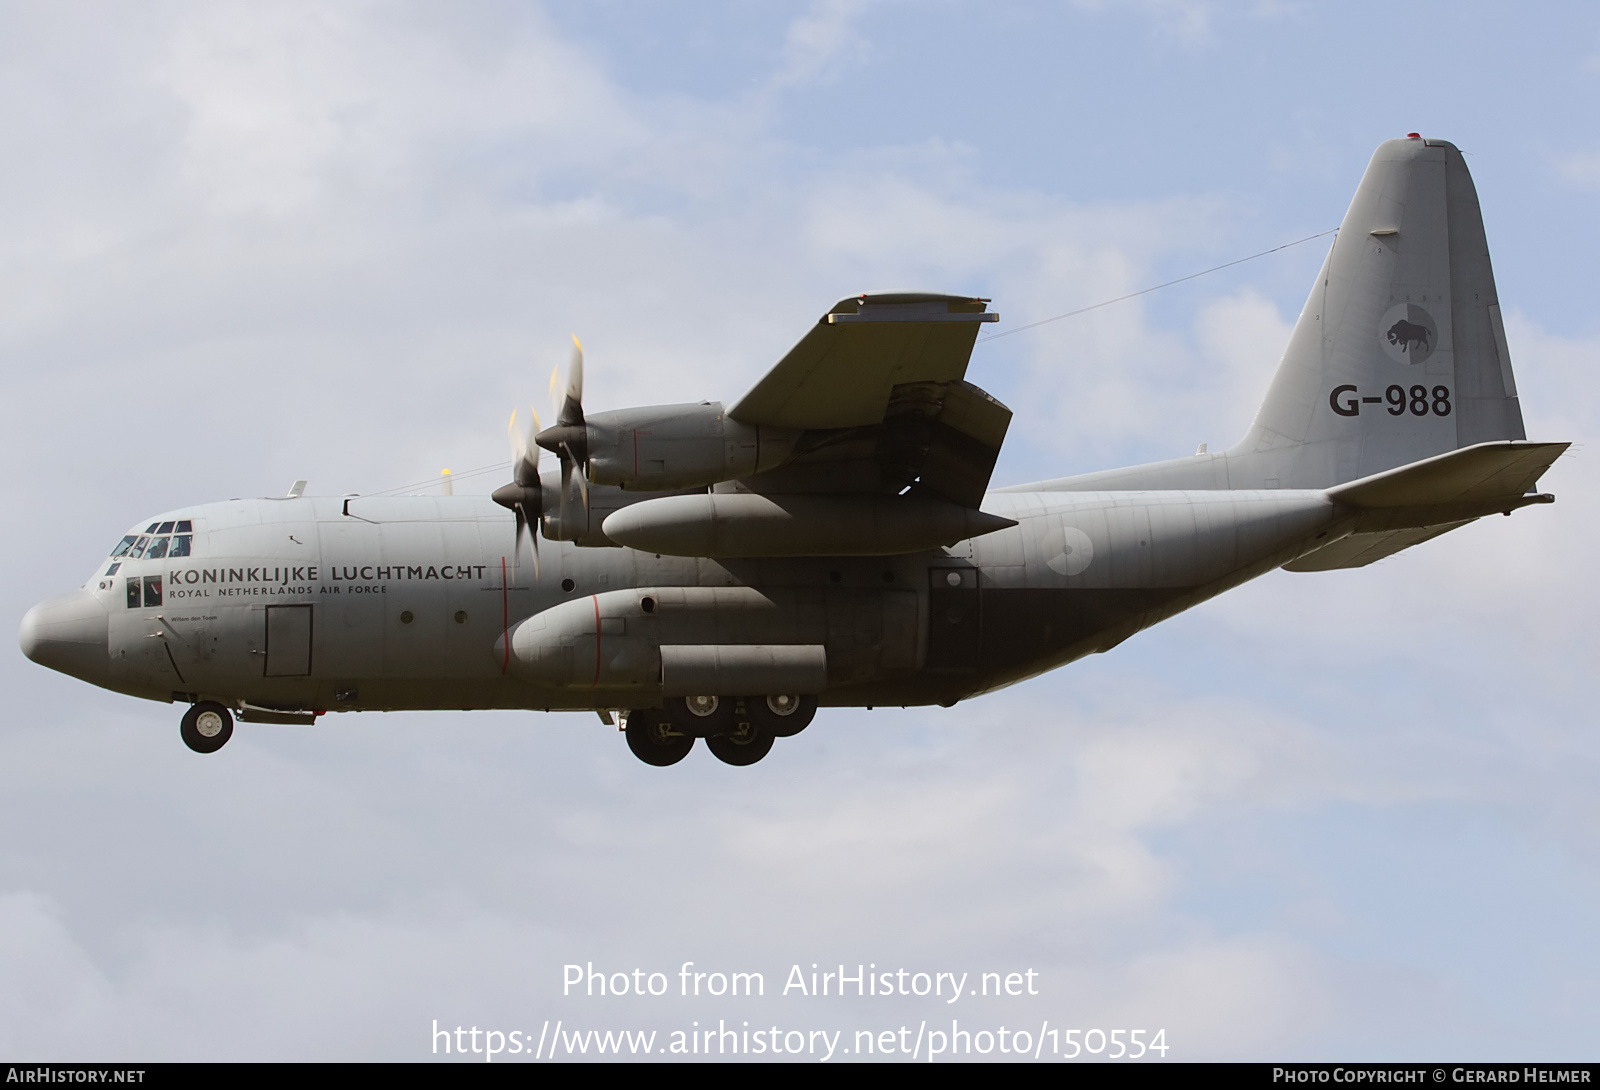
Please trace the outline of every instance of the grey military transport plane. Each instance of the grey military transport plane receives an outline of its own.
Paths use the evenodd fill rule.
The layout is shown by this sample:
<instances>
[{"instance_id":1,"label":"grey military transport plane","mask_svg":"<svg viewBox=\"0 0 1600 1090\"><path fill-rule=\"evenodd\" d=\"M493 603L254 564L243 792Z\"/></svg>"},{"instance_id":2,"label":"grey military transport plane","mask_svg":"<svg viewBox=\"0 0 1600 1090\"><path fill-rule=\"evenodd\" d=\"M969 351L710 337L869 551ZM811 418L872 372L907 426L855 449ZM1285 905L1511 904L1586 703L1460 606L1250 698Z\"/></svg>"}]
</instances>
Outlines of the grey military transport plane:
<instances>
[{"instance_id":1,"label":"grey military transport plane","mask_svg":"<svg viewBox=\"0 0 1600 1090\"><path fill-rule=\"evenodd\" d=\"M1140 630L1277 567L1301 573L1362 566L1483 517L1553 500L1533 487L1568 443L1527 443L1474 183L1453 144L1414 135L1382 144L1371 161L1248 435L1227 451L992 490L988 483L1012 413L964 378L978 329L997 318L983 299L935 294L869 294L841 300L742 399L584 414L580 350L556 424L526 440L514 429L513 481L490 496L271 498L192 506L139 521L81 589L34 606L21 623L20 646L33 661L127 695L187 704L180 736L199 753L223 747L235 721L308 724L327 711L500 708L597 711L624 726L631 751L654 766L679 762L700 737L722 762L750 765L828 706L952 704L1111 648ZM559 464L541 471L541 448Z\"/></svg>"}]
</instances>

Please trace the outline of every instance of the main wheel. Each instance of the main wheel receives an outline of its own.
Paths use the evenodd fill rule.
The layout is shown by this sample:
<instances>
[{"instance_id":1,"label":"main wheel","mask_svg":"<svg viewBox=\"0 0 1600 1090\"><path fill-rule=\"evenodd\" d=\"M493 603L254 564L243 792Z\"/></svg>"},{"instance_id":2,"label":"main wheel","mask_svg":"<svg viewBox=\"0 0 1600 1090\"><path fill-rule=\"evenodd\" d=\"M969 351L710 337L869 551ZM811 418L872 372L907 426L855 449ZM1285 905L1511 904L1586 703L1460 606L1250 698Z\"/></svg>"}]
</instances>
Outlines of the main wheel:
<instances>
[{"instance_id":1,"label":"main wheel","mask_svg":"<svg viewBox=\"0 0 1600 1090\"><path fill-rule=\"evenodd\" d=\"M817 710L816 697L790 694L780 694L771 696L748 696L744 698L745 711L750 721L779 738L793 737L810 724Z\"/></svg>"},{"instance_id":2,"label":"main wheel","mask_svg":"<svg viewBox=\"0 0 1600 1090\"><path fill-rule=\"evenodd\" d=\"M680 762L693 748L695 737L679 730L671 718L662 709L648 709L629 712L625 732L628 745L635 756L649 765L664 767Z\"/></svg>"},{"instance_id":3,"label":"main wheel","mask_svg":"<svg viewBox=\"0 0 1600 1090\"><path fill-rule=\"evenodd\" d=\"M756 763L766 756L773 747L774 737L772 733L752 722L739 722L735 730L724 734L708 737L706 743L712 754L725 763L737 766L746 766Z\"/></svg>"},{"instance_id":4,"label":"main wheel","mask_svg":"<svg viewBox=\"0 0 1600 1090\"><path fill-rule=\"evenodd\" d=\"M199 753L212 753L223 747L231 737L233 729L233 719L228 709L222 705L211 701L195 703L184 715L180 727L180 735L185 744L192 750Z\"/></svg>"},{"instance_id":5,"label":"main wheel","mask_svg":"<svg viewBox=\"0 0 1600 1090\"><path fill-rule=\"evenodd\" d=\"M709 737L734 731L737 725L736 702L733 698L713 696L691 696L667 699L666 704L668 712L681 731L696 737Z\"/></svg>"}]
</instances>

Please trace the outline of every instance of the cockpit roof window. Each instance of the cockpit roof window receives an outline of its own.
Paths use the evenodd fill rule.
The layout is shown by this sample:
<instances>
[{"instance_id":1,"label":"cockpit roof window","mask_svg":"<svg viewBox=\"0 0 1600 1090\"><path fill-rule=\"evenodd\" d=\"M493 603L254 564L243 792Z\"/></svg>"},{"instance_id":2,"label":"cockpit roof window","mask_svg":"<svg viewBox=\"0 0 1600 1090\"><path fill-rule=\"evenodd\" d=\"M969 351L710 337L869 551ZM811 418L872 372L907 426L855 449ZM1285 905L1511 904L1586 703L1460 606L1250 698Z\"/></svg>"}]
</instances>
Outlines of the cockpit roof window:
<instances>
[{"instance_id":1,"label":"cockpit roof window","mask_svg":"<svg viewBox=\"0 0 1600 1090\"><path fill-rule=\"evenodd\" d=\"M190 520L179 520L176 526L176 532L182 534L188 534L192 533L192 524Z\"/></svg>"},{"instance_id":2,"label":"cockpit roof window","mask_svg":"<svg viewBox=\"0 0 1600 1090\"><path fill-rule=\"evenodd\" d=\"M147 534L155 534L158 529L159 523L153 522L147 528L145 532Z\"/></svg>"},{"instance_id":3,"label":"cockpit roof window","mask_svg":"<svg viewBox=\"0 0 1600 1090\"><path fill-rule=\"evenodd\" d=\"M173 531L174 523L171 521L161 522L156 533L163 534L169 534Z\"/></svg>"}]
</instances>

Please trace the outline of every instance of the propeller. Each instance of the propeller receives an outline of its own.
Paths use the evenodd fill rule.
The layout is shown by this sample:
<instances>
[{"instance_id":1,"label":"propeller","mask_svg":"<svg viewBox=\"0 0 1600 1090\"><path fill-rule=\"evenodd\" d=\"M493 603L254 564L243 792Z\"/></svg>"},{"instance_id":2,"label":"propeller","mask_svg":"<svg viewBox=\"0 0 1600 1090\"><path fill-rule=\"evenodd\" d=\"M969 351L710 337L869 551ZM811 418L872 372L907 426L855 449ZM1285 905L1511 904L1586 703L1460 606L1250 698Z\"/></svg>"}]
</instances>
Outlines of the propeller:
<instances>
[{"instance_id":1,"label":"propeller","mask_svg":"<svg viewBox=\"0 0 1600 1090\"><path fill-rule=\"evenodd\" d=\"M526 527L533 546L536 580L539 574L539 536L536 526L543 510L538 463L540 455L539 447L528 441L540 430L537 412L531 406L532 423L525 433L517 427L517 411L513 410L507 429L513 457L513 482L497 489L491 494L494 501L512 510L516 520L514 555L519 559L523 532Z\"/></svg>"},{"instance_id":2,"label":"propeller","mask_svg":"<svg viewBox=\"0 0 1600 1090\"><path fill-rule=\"evenodd\" d=\"M578 338L573 335L574 348L569 363L565 391L558 405L556 425L534 435L534 444L557 455L561 466L560 518L564 529L566 525L566 510L573 472L576 467L585 514L589 508L589 489L587 479L587 429L582 408L583 374L583 348ZM559 381L554 370L551 377L552 402L556 400Z\"/></svg>"}]
</instances>

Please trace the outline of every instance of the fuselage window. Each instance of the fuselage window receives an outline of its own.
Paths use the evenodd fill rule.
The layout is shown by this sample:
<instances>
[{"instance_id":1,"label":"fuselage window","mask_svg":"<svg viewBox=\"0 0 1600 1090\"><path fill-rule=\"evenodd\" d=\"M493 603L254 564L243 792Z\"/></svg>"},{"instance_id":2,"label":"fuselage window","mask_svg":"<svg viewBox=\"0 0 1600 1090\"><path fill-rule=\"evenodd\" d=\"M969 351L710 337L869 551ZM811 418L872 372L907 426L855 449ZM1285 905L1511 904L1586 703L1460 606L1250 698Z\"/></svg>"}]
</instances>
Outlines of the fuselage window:
<instances>
[{"instance_id":1,"label":"fuselage window","mask_svg":"<svg viewBox=\"0 0 1600 1090\"><path fill-rule=\"evenodd\" d=\"M127 554L129 550L135 543L138 539L136 535L129 535L124 537L120 543L114 550L110 557L114 558L121 557Z\"/></svg>"},{"instance_id":2,"label":"fuselage window","mask_svg":"<svg viewBox=\"0 0 1600 1090\"><path fill-rule=\"evenodd\" d=\"M180 534L171 538L171 545L168 553L168 557L186 557L190 555L191 542L192 538L190 534ZM187 527L189 523L180 523L179 527Z\"/></svg>"},{"instance_id":3,"label":"fuselage window","mask_svg":"<svg viewBox=\"0 0 1600 1090\"><path fill-rule=\"evenodd\" d=\"M136 559L140 558L144 555L144 551L149 541L149 537L141 536L137 540L132 546L126 554L129 559Z\"/></svg>"},{"instance_id":4,"label":"fuselage window","mask_svg":"<svg viewBox=\"0 0 1600 1090\"><path fill-rule=\"evenodd\" d=\"M151 542L145 554L145 558L150 559L162 558L166 556L169 543L169 538L165 537L160 537Z\"/></svg>"}]
</instances>

